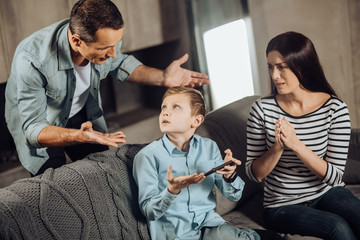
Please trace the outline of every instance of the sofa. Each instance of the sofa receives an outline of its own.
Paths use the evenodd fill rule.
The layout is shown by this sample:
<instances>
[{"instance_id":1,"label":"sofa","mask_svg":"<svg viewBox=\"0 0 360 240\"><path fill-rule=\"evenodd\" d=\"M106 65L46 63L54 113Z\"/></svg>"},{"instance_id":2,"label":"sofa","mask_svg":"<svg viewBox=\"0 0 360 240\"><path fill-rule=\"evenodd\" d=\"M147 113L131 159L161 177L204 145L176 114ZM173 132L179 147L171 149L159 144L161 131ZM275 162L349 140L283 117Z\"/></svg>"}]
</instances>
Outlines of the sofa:
<instances>
[{"instance_id":1,"label":"sofa","mask_svg":"<svg viewBox=\"0 0 360 240\"><path fill-rule=\"evenodd\" d=\"M140 211L137 201L137 188L131 174L132 162L135 154L147 144L124 144L119 147L99 153L90 154L85 158L56 169L49 169L39 176L19 180L7 187L0 189L0 239L119 239L132 240L139 239L143 240L150 239L146 220ZM198 131L199 135L210 138L217 142L221 152L228 148L232 150L235 157L245 162L246 156L246 125L249 109L258 96L249 96L209 113L206 117L204 123ZM256 229L263 239L317 239L308 237L278 233L265 229L262 218L262 202L263 188L262 184L253 183L247 178L242 164L237 170L238 174L246 183L242 198L239 202L234 203L224 199L217 189L213 189L217 200L216 211L232 224L241 228L249 228ZM346 185L356 196L360 198L360 129L352 129L351 142L344 177Z\"/></svg>"}]
</instances>

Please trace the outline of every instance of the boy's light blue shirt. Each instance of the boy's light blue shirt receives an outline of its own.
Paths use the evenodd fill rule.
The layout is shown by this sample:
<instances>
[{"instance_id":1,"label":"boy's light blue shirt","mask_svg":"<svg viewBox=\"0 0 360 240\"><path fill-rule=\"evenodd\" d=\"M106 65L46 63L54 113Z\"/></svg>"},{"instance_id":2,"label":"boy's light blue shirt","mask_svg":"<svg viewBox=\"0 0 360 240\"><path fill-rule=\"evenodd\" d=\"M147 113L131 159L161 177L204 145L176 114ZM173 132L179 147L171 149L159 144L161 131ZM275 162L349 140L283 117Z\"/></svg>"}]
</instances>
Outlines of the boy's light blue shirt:
<instances>
[{"instance_id":1,"label":"boy's light blue shirt","mask_svg":"<svg viewBox=\"0 0 360 240\"><path fill-rule=\"evenodd\" d=\"M23 40L18 46L14 55L11 71L6 88L6 101L5 116L8 127L14 139L20 160L27 170L35 174L48 158L46 148L42 148L38 141L38 136L41 130L50 125L64 127L68 120L75 89L76 79L67 34L70 20L66 19L38 31ZM87 110L88 120L92 121L95 130L106 133L107 129L102 110L100 92L100 80L110 75L122 81L126 81L137 66L142 64L133 57L120 53L121 41L116 46L117 58L110 58L102 65L91 64L91 79L88 98L85 106Z\"/></svg>"},{"instance_id":2,"label":"boy's light blue shirt","mask_svg":"<svg viewBox=\"0 0 360 240\"><path fill-rule=\"evenodd\" d=\"M168 182L166 178L168 167L171 165L173 169L172 176L181 176L210 171L210 169L223 163L219 149L215 142L210 139L204 138L195 134L190 142L189 153L183 152L173 145L164 133L163 138L153 142L144 148L135 156L133 168L133 176L139 188L139 205L142 212L147 219L152 239L199 239L201 233L200 229L206 226L210 227L220 225L226 221L218 214L214 211L216 200L212 190L215 184L227 199L234 201L238 201L241 197L244 183L238 176L233 183L228 183L224 181L222 175L214 173L208 176L199 184L195 184L181 190L178 195L173 195L167 191Z\"/></svg>"}]
</instances>

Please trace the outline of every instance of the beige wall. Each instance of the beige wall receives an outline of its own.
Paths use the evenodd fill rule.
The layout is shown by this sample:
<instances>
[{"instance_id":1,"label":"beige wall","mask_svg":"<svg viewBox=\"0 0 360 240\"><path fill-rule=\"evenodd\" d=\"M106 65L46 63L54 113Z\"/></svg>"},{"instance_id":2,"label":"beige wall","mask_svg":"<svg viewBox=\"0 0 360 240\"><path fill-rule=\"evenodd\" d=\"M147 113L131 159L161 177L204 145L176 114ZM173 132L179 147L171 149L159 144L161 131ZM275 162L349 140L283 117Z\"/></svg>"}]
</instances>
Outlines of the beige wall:
<instances>
[{"instance_id":1,"label":"beige wall","mask_svg":"<svg viewBox=\"0 0 360 240\"><path fill-rule=\"evenodd\" d=\"M269 80L267 72L267 66L264 52L267 42L276 35L285 31L298 31L308 36L314 42L326 75L331 84L349 107L353 127L360 127L360 51L358 47L360 42L360 0L248 0L250 15L252 22L259 73L260 84L255 84L259 94L267 94L269 89ZM0 83L6 82L9 74L12 57L18 43L33 32L58 20L68 17L71 8L77 0L0 0ZM176 38L176 31L170 34L162 34L176 24L174 6L176 1L164 0L114 0L123 14L126 24L124 37L129 36L124 42L124 49L132 50L162 43L160 35L169 40ZM159 21L165 22L160 31ZM139 32L144 33L143 37L136 37ZM151 30L151 26L156 26L155 30ZM164 6L171 11L164 10ZM149 8L153 10L144 11ZM152 32L157 34L151 36ZM143 16L148 13L148 17Z\"/></svg>"},{"instance_id":2,"label":"beige wall","mask_svg":"<svg viewBox=\"0 0 360 240\"><path fill-rule=\"evenodd\" d=\"M252 22L254 35L259 72L259 79L263 82L259 85L261 94L265 94L269 93L270 85L265 55L265 49L268 42L271 38L285 31L295 31L300 32L309 37L313 42L316 48L326 76L328 80L338 94L341 99L346 102L349 108L353 127L360 127L360 100L359 96L360 90L360 56L358 47L360 42L359 32L360 20L360 1L356 0L249 0L249 9Z\"/></svg>"},{"instance_id":3,"label":"beige wall","mask_svg":"<svg viewBox=\"0 0 360 240\"><path fill-rule=\"evenodd\" d=\"M355 126L360 127L360 13L359 15L360 7L360 0L349 0L350 18L350 22L351 40L352 52L351 50L352 57L353 79L354 94L355 110L352 110L356 113L357 119L357 125L352 124Z\"/></svg>"},{"instance_id":4,"label":"beige wall","mask_svg":"<svg viewBox=\"0 0 360 240\"><path fill-rule=\"evenodd\" d=\"M28 36L32 33L46 26L56 22L69 16L71 7L76 0L58 0L54 1L44 0L0 0L0 77L0 83L6 82L10 72L10 67L13 55L17 46L21 40Z\"/></svg>"},{"instance_id":5,"label":"beige wall","mask_svg":"<svg viewBox=\"0 0 360 240\"><path fill-rule=\"evenodd\" d=\"M0 0L0 83L6 82L10 72L10 66L14 52L20 41L34 32L44 27L61 20L69 17L72 7L77 0ZM178 21L177 0L112 0L117 5L123 16L125 23L122 51L124 52L133 51L157 45L167 41L176 40L179 36Z\"/></svg>"}]
</instances>

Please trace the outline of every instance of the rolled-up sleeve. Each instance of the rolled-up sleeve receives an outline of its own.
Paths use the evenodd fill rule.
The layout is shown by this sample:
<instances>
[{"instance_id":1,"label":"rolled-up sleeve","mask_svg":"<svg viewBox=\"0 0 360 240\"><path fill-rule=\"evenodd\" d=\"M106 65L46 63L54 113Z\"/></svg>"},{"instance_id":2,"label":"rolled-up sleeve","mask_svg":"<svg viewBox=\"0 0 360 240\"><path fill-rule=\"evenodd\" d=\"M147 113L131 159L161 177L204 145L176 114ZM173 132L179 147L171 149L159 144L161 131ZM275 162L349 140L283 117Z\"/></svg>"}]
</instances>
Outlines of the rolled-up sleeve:
<instances>
[{"instance_id":1,"label":"rolled-up sleeve","mask_svg":"<svg viewBox=\"0 0 360 240\"><path fill-rule=\"evenodd\" d=\"M49 126L46 116L47 98L45 91L43 78L40 72L31 64L16 64L17 68L22 68L17 71L13 69L11 77L18 78L16 90L13 89L14 96L12 97L13 101L17 101L17 104L14 105L14 109L9 109L9 111L17 111L21 119L18 119L20 128L16 131L23 131L26 138L26 142L29 147L41 147L38 141L38 135L45 127ZM27 61L28 56L24 56L23 58L19 57L22 61Z\"/></svg>"}]
</instances>

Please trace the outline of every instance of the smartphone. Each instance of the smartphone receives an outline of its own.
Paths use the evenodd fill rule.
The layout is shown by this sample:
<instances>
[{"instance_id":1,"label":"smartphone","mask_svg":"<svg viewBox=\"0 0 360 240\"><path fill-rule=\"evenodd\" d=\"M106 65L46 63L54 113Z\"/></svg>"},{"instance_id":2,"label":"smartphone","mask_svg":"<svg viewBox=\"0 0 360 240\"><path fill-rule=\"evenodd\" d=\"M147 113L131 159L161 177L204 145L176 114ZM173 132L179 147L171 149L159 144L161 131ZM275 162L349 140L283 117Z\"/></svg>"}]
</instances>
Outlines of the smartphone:
<instances>
[{"instance_id":1,"label":"smartphone","mask_svg":"<svg viewBox=\"0 0 360 240\"><path fill-rule=\"evenodd\" d=\"M228 165L234 164L234 162L230 160L231 161L228 161L214 168L213 168L209 171L204 174L206 176L207 176L217 171L218 170L219 170Z\"/></svg>"}]
</instances>

